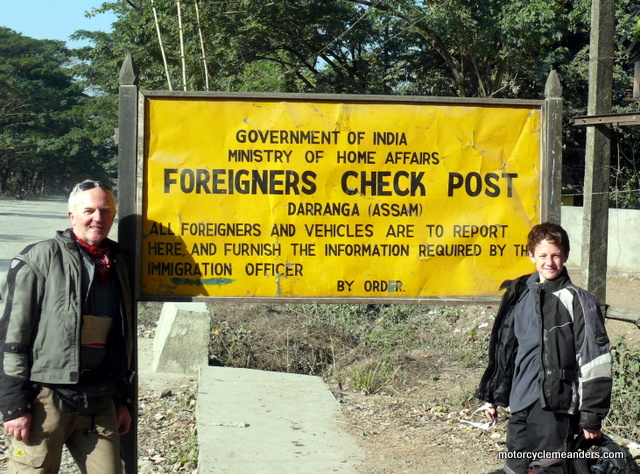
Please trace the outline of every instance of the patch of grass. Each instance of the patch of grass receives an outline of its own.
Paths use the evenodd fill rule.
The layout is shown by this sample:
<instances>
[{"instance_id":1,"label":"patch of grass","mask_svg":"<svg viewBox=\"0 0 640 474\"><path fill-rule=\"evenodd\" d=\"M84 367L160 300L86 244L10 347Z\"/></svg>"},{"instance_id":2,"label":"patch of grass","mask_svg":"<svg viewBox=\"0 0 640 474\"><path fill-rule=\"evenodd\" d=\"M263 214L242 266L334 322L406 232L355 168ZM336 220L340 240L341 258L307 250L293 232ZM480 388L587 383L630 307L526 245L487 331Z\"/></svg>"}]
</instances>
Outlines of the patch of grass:
<instances>
[{"instance_id":1,"label":"patch of grass","mask_svg":"<svg viewBox=\"0 0 640 474\"><path fill-rule=\"evenodd\" d=\"M150 327L155 328L159 319L162 309L164 303L158 302L139 302L137 309L137 321L139 326L146 326Z\"/></svg>"},{"instance_id":2,"label":"patch of grass","mask_svg":"<svg viewBox=\"0 0 640 474\"><path fill-rule=\"evenodd\" d=\"M169 440L169 448L167 452L167 460L174 468L188 466L197 466L199 452L199 448L197 436L197 425L184 422L192 417L188 413L195 411L197 392L190 390L180 392L169 398L163 399L164 408L167 415L166 424L171 424L176 427L175 438Z\"/></svg>"},{"instance_id":3,"label":"patch of grass","mask_svg":"<svg viewBox=\"0 0 640 474\"><path fill-rule=\"evenodd\" d=\"M398 366L394 369L389 362L384 361L376 363L366 363L362 365L351 367L350 374L351 383L354 388L368 395L380 392L386 390L393 389L395 380L399 369Z\"/></svg>"},{"instance_id":4,"label":"patch of grass","mask_svg":"<svg viewBox=\"0 0 640 474\"><path fill-rule=\"evenodd\" d=\"M186 464L197 465L199 449L196 430L194 426L189 426L178 432L176 432L176 438L180 438L180 442L172 445L168 452L168 457L172 465L182 467L186 465Z\"/></svg>"},{"instance_id":5,"label":"patch of grass","mask_svg":"<svg viewBox=\"0 0 640 474\"><path fill-rule=\"evenodd\" d=\"M366 393L376 393L400 387L413 375L424 379L439 373L441 364L449 371L452 362L463 368L475 368L485 364L489 329L480 329L467 317L461 307L404 305L311 304L290 304L226 305L211 307L214 319L210 350L210 360L218 365L317 375L337 381L339 385L349 385Z\"/></svg>"},{"instance_id":6,"label":"patch of grass","mask_svg":"<svg viewBox=\"0 0 640 474\"><path fill-rule=\"evenodd\" d=\"M631 348L627 346L624 336L620 337L612 346L613 370L613 387L610 413L606 419L604 429L624 438L636 440L640 438L640 399L638 395L640 391L640 348Z\"/></svg>"},{"instance_id":7,"label":"patch of grass","mask_svg":"<svg viewBox=\"0 0 640 474\"><path fill-rule=\"evenodd\" d=\"M237 326L233 325L226 321L221 321L213 326L211 333L210 352L215 355L209 359L216 365L232 367L251 367L255 359L253 347L253 342L255 338L251 330L245 328L243 324Z\"/></svg>"}]
</instances>

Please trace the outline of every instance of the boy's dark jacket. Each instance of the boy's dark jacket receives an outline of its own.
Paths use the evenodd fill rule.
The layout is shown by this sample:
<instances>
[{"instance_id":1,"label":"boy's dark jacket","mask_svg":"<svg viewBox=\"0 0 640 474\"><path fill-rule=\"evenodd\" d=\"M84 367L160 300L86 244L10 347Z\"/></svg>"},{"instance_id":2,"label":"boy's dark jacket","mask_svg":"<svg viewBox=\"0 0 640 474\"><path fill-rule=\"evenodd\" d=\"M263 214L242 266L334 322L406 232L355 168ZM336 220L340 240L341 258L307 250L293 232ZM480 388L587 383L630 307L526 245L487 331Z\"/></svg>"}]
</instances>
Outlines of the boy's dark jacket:
<instances>
[{"instance_id":1,"label":"boy's dark jacket","mask_svg":"<svg viewBox=\"0 0 640 474\"><path fill-rule=\"evenodd\" d=\"M572 284L565 268L558 278L535 284L534 299L536 303L536 313L541 319L540 345L541 349L540 398L543 407L558 413L579 414L579 426L591 430L600 429L602 420L609 411L612 385L612 360L603 317L597 300L593 294ZM504 282L501 288L507 289L502 299L491 335L488 367L483 376L476 395L481 400L505 407L509 405L509 399L514 371L514 363L518 345L514 330L515 305L527 290L527 281L531 275L524 275L515 280Z\"/></svg>"}]
</instances>

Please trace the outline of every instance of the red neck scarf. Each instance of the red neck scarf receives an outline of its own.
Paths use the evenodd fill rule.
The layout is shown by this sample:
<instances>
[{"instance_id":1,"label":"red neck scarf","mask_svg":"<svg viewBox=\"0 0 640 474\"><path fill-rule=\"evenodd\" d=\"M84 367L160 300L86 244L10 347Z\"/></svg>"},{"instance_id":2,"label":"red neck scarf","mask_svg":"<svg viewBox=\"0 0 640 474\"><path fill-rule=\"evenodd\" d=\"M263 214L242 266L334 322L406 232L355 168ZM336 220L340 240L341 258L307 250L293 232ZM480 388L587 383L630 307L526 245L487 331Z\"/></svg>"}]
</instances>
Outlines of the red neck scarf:
<instances>
[{"instance_id":1,"label":"red neck scarf","mask_svg":"<svg viewBox=\"0 0 640 474\"><path fill-rule=\"evenodd\" d=\"M97 247L86 242L79 238L71 230L71 233L76 240L87 253L95 264L96 272L99 276L102 283L106 282L110 270L112 266L112 260L110 257L110 248L108 244L104 247Z\"/></svg>"}]
</instances>

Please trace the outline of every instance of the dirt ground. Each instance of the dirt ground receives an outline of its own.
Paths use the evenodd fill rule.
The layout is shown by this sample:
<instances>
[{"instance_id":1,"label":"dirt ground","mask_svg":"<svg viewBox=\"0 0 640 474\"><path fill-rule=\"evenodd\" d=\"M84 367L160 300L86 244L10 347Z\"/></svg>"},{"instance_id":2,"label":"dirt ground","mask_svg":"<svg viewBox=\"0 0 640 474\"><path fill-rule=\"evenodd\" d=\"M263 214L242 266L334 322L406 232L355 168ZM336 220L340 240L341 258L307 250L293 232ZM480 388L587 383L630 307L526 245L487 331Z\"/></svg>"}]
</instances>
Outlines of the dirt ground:
<instances>
[{"instance_id":1,"label":"dirt ground","mask_svg":"<svg viewBox=\"0 0 640 474\"><path fill-rule=\"evenodd\" d=\"M484 421L482 413L471 414L481 404L472 397L482 372L481 361L466 361L458 356L459 347L443 345L444 349L414 350L397 363L403 366L403 378L396 387L371 395L366 395L350 386L348 381L327 380L328 385L341 404L345 426L359 441L367 457L359 472L370 474L403 473L476 474L489 473L501 468L503 463L498 454L505 451L506 413L501 412L501 421L489 432L464 423L460 420ZM195 398L197 389L195 380L160 394L141 386L139 422L139 472L182 472L197 473L197 448L194 444L195 434ZM475 333L474 340L481 340L489 333L496 310L495 306L465 306L456 322L438 328L443 339ZM613 276L608 283L608 303L616 307L640 310L640 275ZM640 330L632 323L606 320L611 341L624 334L628 345L640 344ZM141 321L138 337L153 337L152 323ZM0 436L0 472L6 462L6 439L3 432ZM62 472L69 473L78 472L67 456ZM576 271L570 273L575 282L580 282ZM261 319L254 311L248 318Z\"/></svg>"},{"instance_id":2,"label":"dirt ground","mask_svg":"<svg viewBox=\"0 0 640 474\"><path fill-rule=\"evenodd\" d=\"M367 453L367 461L362 471L370 474L395 473L437 473L441 474L488 473L502 468L504 461L499 459L499 453L505 451L506 413L501 412L501 421L489 432L461 422L460 420L485 421L481 413L471 416L480 403L471 397L483 370L447 365L445 360L438 376L427 376L433 373L430 354L416 354L426 362L423 370L414 370L414 377L404 391L385 394L367 395L351 391L338 391L337 395L342 404L350 429L360 440ZM640 311L640 275L619 275L609 278L607 303L612 306ZM640 343L640 330L634 324L607 319L607 328L610 340L615 341L619 335L625 335L628 345ZM490 331L491 324L486 325L474 315L478 310L488 315L495 314L497 307L485 307L467 310L468 322L480 322L478 331ZM575 283L579 283L578 271L570 273Z\"/></svg>"}]
</instances>

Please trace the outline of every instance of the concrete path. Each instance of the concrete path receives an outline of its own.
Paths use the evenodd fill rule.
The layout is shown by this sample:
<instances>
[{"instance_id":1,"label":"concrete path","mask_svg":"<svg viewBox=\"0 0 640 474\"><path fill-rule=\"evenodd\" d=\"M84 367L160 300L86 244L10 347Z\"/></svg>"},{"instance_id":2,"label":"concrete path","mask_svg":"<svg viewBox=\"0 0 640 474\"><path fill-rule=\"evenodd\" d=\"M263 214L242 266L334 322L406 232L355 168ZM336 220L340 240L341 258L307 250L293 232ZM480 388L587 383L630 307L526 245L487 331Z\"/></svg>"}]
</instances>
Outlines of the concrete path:
<instances>
[{"instance_id":1,"label":"concrete path","mask_svg":"<svg viewBox=\"0 0 640 474\"><path fill-rule=\"evenodd\" d=\"M200 374L197 411L199 446L199 474L224 473L301 473L359 472L357 467L363 459L363 453L353 437L341 425L342 416L338 402L319 377L295 374L277 373L254 370L214 367L202 367Z\"/></svg>"}]
</instances>

